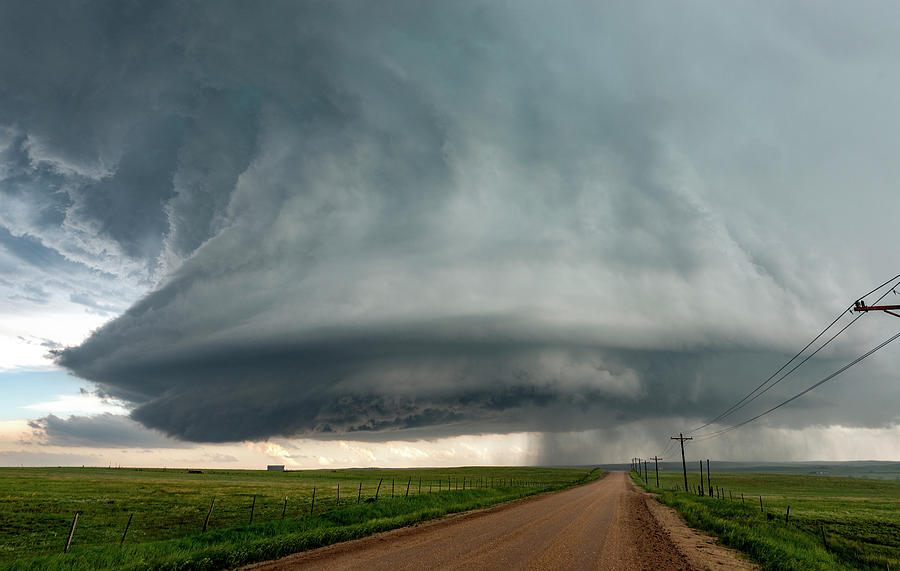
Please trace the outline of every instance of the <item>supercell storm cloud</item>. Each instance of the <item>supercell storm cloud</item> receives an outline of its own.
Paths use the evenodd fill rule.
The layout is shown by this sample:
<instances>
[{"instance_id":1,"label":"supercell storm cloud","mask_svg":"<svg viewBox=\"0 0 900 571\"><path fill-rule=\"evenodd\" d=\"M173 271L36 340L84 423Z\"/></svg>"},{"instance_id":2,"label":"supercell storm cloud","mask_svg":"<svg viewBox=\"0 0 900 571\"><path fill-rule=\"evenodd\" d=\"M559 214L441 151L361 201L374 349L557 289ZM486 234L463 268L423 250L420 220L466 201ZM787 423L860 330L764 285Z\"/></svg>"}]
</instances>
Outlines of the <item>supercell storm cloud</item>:
<instances>
[{"instance_id":1,"label":"supercell storm cloud","mask_svg":"<svg viewBox=\"0 0 900 571\"><path fill-rule=\"evenodd\" d=\"M644 417L703 418L766 375L852 296L890 272L871 267L838 276L824 256L856 254L825 229L839 218L794 215L832 200L820 194L860 164L822 162L822 149L852 121L869 126L885 121L862 108L851 118L828 113L828 102L841 99L815 65L830 49L827 13L799 36L764 10L748 4L704 22L686 19L666 3L640 8L593 3L411 2L194 3L180 2L82 4L48 12L36 2L7 6L0 30L4 84L0 89L0 144L4 158L4 223L12 239L40 241L92 275L110 275L144 284L150 292L82 344L62 351L57 362L131 405L134 420L187 441L230 441L297 435L372 438L601 428ZM861 413L852 406L828 409L838 422L879 424L891 418L891 411ZM10 56L52 36L60 49L19 61ZM887 125L874 128L873 148L897 142ZM848 354L829 354L809 375L829 370ZM825 93L821 111L805 107L811 93ZM802 411L783 422L816 423Z\"/></svg>"}]
</instances>

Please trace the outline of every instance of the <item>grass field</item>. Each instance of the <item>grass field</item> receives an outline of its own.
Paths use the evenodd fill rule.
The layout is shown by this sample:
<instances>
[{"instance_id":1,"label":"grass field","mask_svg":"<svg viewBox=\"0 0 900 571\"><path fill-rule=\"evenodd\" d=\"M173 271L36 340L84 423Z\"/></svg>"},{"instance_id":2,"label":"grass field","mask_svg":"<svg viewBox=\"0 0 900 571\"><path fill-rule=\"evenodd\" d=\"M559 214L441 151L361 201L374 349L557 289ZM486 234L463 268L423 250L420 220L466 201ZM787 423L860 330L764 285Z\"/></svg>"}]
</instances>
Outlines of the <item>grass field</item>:
<instances>
[{"instance_id":1,"label":"grass field","mask_svg":"<svg viewBox=\"0 0 900 571\"><path fill-rule=\"evenodd\" d=\"M600 470L544 468L471 468L392 470L328 470L280 472L211 470L195 475L184 470L71 468L0 468L0 567L15 569L63 568L68 569L216 569L264 560L461 511L482 507L600 477ZM75 513L80 512L70 552L62 555ZM207 532L200 533L212 505Z\"/></svg>"},{"instance_id":2,"label":"grass field","mask_svg":"<svg viewBox=\"0 0 900 571\"><path fill-rule=\"evenodd\" d=\"M719 488L717 497L698 497L696 492L672 491L676 485L683 489L683 475L679 472L660 473L660 501L677 509L692 527L708 531L720 537L723 543L745 552L767 569L900 569L900 482L892 481L813 476L758 474L716 474L713 464L712 485ZM695 489L699 483L699 473L688 473L688 484ZM651 470L647 490L656 491L655 475ZM634 481L642 483L633 472ZM785 521L789 506L789 521Z\"/></svg>"}]
</instances>

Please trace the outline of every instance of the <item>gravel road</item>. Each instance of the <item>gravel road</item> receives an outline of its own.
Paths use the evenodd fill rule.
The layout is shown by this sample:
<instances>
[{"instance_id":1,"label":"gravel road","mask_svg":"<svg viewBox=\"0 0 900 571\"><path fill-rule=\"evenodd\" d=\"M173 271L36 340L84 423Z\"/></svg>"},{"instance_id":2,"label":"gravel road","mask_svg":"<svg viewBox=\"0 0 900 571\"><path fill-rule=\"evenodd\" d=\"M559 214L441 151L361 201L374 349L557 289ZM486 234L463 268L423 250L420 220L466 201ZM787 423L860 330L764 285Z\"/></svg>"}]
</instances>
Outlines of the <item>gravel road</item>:
<instances>
[{"instance_id":1,"label":"gravel road","mask_svg":"<svg viewBox=\"0 0 900 571\"><path fill-rule=\"evenodd\" d=\"M611 473L597 482L411 528L406 528L250 566L244 569L259 571L306 569L355 569L378 570L418 569L600 569L609 570L632 569L694 569L648 509L643 495L637 491L625 473Z\"/></svg>"}]
</instances>

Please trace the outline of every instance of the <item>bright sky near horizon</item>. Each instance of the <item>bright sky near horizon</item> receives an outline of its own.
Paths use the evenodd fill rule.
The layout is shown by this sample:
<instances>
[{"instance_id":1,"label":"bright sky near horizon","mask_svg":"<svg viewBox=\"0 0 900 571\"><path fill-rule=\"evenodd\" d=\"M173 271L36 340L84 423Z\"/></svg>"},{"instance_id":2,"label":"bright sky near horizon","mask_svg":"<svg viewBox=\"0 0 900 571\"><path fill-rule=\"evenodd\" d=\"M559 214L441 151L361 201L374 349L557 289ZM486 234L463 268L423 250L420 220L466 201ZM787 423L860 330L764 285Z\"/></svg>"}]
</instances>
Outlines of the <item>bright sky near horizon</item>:
<instances>
[{"instance_id":1,"label":"bright sky near horizon","mask_svg":"<svg viewBox=\"0 0 900 571\"><path fill-rule=\"evenodd\" d=\"M840 3L598 2L271 2L251 8L241 2L3 2L0 20L0 417L0 465L123 465L257 468L275 462L301 467L612 463L665 451L670 437L713 418L767 378L853 301L900 270L900 256L892 244L899 204L900 7L887 1L860 8ZM900 344L895 344L793 403L723 437L691 443L697 454L726 461L900 459ZM898 331L900 319L871 313L776 387L709 430L742 421L794 395Z\"/></svg>"}]
</instances>

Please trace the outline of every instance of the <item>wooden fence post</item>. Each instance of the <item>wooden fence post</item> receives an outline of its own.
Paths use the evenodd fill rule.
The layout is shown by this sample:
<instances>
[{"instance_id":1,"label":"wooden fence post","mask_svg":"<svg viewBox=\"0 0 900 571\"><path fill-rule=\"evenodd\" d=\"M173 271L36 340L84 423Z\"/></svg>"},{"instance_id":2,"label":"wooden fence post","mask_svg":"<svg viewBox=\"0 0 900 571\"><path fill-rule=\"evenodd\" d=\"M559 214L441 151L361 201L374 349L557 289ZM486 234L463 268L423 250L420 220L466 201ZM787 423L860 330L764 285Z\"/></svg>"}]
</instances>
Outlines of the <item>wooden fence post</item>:
<instances>
[{"instance_id":1,"label":"wooden fence post","mask_svg":"<svg viewBox=\"0 0 900 571\"><path fill-rule=\"evenodd\" d=\"M358 493L358 497L357 504L359 504L361 500L361 490L362 484L360 481Z\"/></svg>"},{"instance_id":2,"label":"wooden fence post","mask_svg":"<svg viewBox=\"0 0 900 571\"><path fill-rule=\"evenodd\" d=\"M374 500L377 501L380 489L381 484L382 484L383 479L382 477L379 481Z\"/></svg>"},{"instance_id":3,"label":"wooden fence post","mask_svg":"<svg viewBox=\"0 0 900 571\"><path fill-rule=\"evenodd\" d=\"M763 504L761 496L759 496L760 506L761 512L763 512Z\"/></svg>"},{"instance_id":4,"label":"wooden fence post","mask_svg":"<svg viewBox=\"0 0 900 571\"><path fill-rule=\"evenodd\" d=\"M73 520L66 544L64 549L64 553L67 553L70 547L75 531L78 518L80 512L76 511Z\"/></svg>"},{"instance_id":5,"label":"wooden fence post","mask_svg":"<svg viewBox=\"0 0 900 571\"><path fill-rule=\"evenodd\" d=\"M284 499L283 505L283 509L281 517L282 521L285 518L287 501L287 496L285 496Z\"/></svg>"},{"instance_id":6,"label":"wooden fence post","mask_svg":"<svg viewBox=\"0 0 900 571\"><path fill-rule=\"evenodd\" d=\"M315 500L316 494L316 487L314 486L313 488L311 506L310 511L310 515L312 515L314 511Z\"/></svg>"},{"instance_id":7,"label":"wooden fence post","mask_svg":"<svg viewBox=\"0 0 900 571\"><path fill-rule=\"evenodd\" d=\"M252 524L253 522L255 507L256 499L256 495L254 495L251 507L250 515L249 524Z\"/></svg>"},{"instance_id":8,"label":"wooden fence post","mask_svg":"<svg viewBox=\"0 0 900 571\"><path fill-rule=\"evenodd\" d=\"M122 538L121 539L120 544L121 546L124 542L134 514L130 514L130 515L125 527Z\"/></svg>"},{"instance_id":9,"label":"wooden fence post","mask_svg":"<svg viewBox=\"0 0 900 571\"><path fill-rule=\"evenodd\" d=\"M204 533L206 530L210 519L214 504L215 498L213 498L210 505L208 512L203 525L201 533Z\"/></svg>"},{"instance_id":10,"label":"wooden fence post","mask_svg":"<svg viewBox=\"0 0 900 571\"><path fill-rule=\"evenodd\" d=\"M338 482L337 487L337 507L340 507L340 485Z\"/></svg>"},{"instance_id":11,"label":"wooden fence post","mask_svg":"<svg viewBox=\"0 0 900 571\"><path fill-rule=\"evenodd\" d=\"M406 490L405 497L408 498L410 488L411 480L411 476L408 481L408 484Z\"/></svg>"},{"instance_id":12,"label":"wooden fence post","mask_svg":"<svg viewBox=\"0 0 900 571\"><path fill-rule=\"evenodd\" d=\"M391 498L395 497L394 496L394 488L395 490L394 483L394 479L392 476L392 480L391 485L392 483L391 490Z\"/></svg>"},{"instance_id":13,"label":"wooden fence post","mask_svg":"<svg viewBox=\"0 0 900 571\"><path fill-rule=\"evenodd\" d=\"M789 516L790 506L788 505L787 507L785 521L787 523L789 523Z\"/></svg>"}]
</instances>

